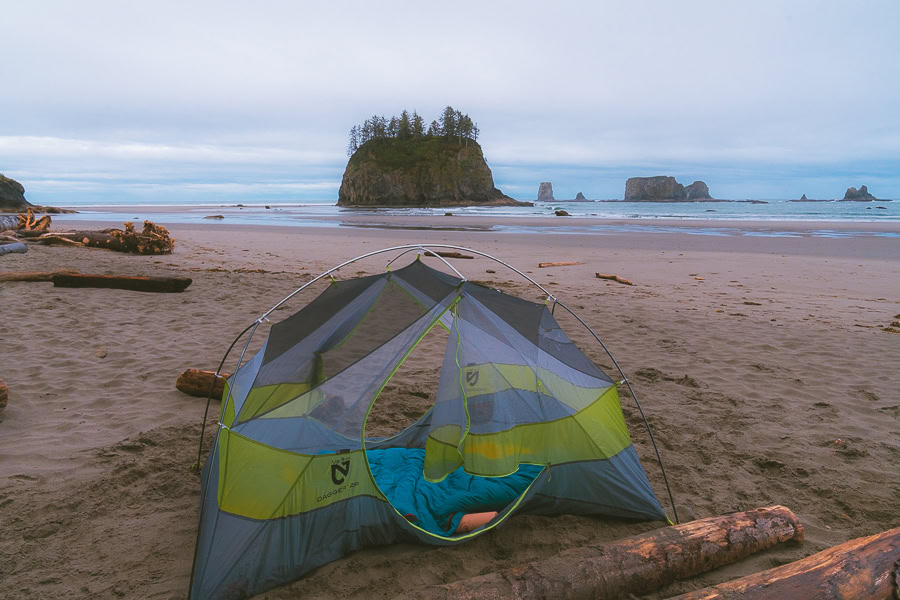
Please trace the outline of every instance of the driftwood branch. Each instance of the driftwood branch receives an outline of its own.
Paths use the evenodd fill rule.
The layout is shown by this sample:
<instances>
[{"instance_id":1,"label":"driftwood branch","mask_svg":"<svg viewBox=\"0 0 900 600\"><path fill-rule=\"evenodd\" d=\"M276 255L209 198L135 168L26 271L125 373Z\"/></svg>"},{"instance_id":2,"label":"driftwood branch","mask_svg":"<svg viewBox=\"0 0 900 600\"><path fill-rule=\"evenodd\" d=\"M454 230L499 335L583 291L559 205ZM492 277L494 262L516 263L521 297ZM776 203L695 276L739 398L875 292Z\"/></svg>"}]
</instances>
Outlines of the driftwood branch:
<instances>
[{"instance_id":1,"label":"driftwood branch","mask_svg":"<svg viewBox=\"0 0 900 600\"><path fill-rule=\"evenodd\" d=\"M629 280L621 277L615 274L609 274L595 273L596 278L605 279L615 281L622 284L631 286L634 283Z\"/></svg>"},{"instance_id":2,"label":"driftwood branch","mask_svg":"<svg viewBox=\"0 0 900 600\"><path fill-rule=\"evenodd\" d=\"M474 259L474 256L468 255L453 251L440 251L434 252L430 251L426 251L424 255L427 257L431 257L438 256L446 258L467 259Z\"/></svg>"},{"instance_id":3,"label":"driftwood branch","mask_svg":"<svg viewBox=\"0 0 900 600\"><path fill-rule=\"evenodd\" d=\"M562 262L542 262L538 264L538 268L558 267L565 266L574 266L584 264L576 261L564 261Z\"/></svg>"},{"instance_id":4,"label":"driftwood branch","mask_svg":"<svg viewBox=\"0 0 900 600\"><path fill-rule=\"evenodd\" d=\"M803 530L798 518L784 506L772 506L663 528L602 546L571 549L551 558L523 566L408 593L399 598L447 599L552 598L557 599L591 598L596 599L618 598L623 595L645 593L683 578L690 577L739 560L749 555L790 540L803 540Z\"/></svg>"},{"instance_id":5,"label":"driftwood branch","mask_svg":"<svg viewBox=\"0 0 900 600\"><path fill-rule=\"evenodd\" d=\"M714 586L677 596L677 600L761 600L775 598L787 598L851 600L883 600L900 597L896 578L900 576L900 527L876 535L855 539L791 563Z\"/></svg>"},{"instance_id":6,"label":"driftwood branch","mask_svg":"<svg viewBox=\"0 0 900 600\"><path fill-rule=\"evenodd\" d=\"M177 389L182 392L192 396L206 398L209 394L210 389L215 379L215 386L213 389L212 399L221 400L224 392L224 388L225 380L231 375L227 373L220 373L219 378L215 378L215 372L191 368L184 371L177 379L175 384Z\"/></svg>"},{"instance_id":7,"label":"driftwood branch","mask_svg":"<svg viewBox=\"0 0 900 600\"><path fill-rule=\"evenodd\" d=\"M171 293L183 292L192 282L191 278L171 277L119 276L107 275L62 274L56 274L51 279L55 287L82 288L96 288L119 289L144 292Z\"/></svg>"}]
</instances>

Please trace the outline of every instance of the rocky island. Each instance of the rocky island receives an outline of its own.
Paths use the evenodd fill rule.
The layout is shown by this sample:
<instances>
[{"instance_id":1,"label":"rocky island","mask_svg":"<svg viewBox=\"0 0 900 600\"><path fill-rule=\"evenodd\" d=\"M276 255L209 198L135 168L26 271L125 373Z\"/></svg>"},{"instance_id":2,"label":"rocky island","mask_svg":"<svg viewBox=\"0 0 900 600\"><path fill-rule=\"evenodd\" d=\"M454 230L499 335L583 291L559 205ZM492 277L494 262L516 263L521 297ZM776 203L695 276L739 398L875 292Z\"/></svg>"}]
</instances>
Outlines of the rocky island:
<instances>
[{"instance_id":1,"label":"rocky island","mask_svg":"<svg viewBox=\"0 0 900 600\"><path fill-rule=\"evenodd\" d=\"M542 202L550 202L555 201L552 188L552 182L542 182L539 184L539 188L537 197L537 201Z\"/></svg>"},{"instance_id":2,"label":"rocky island","mask_svg":"<svg viewBox=\"0 0 900 600\"><path fill-rule=\"evenodd\" d=\"M339 192L338 206L353 207L439 207L469 205L532 205L511 199L494 186L493 178L477 140L479 130L469 117L447 106L439 121L433 121L426 131L422 117L404 110L400 117L385 118L376 116L351 129L348 150L350 157L343 176Z\"/></svg>"},{"instance_id":3,"label":"rocky island","mask_svg":"<svg viewBox=\"0 0 900 600\"><path fill-rule=\"evenodd\" d=\"M24 188L19 182L0 174L0 212L22 212L33 205L26 200L24 196Z\"/></svg>"},{"instance_id":4,"label":"rocky island","mask_svg":"<svg viewBox=\"0 0 900 600\"><path fill-rule=\"evenodd\" d=\"M696 181L688 186L678 183L674 177L668 176L656 176L652 177L632 177L627 180L624 201L641 202L684 202L707 201L713 200L709 193L709 187L702 181Z\"/></svg>"},{"instance_id":5,"label":"rocky island","mask_svg":"<svg viewBox=\"0 0 900 600\"><path fill-rule=\"evenodd\" d=\"M858 190L854 186L847 189L842 200L845 201L873 201L878 200L876 197L869 193L866 185L862 185Z\"/></svg>"}]
</instances>

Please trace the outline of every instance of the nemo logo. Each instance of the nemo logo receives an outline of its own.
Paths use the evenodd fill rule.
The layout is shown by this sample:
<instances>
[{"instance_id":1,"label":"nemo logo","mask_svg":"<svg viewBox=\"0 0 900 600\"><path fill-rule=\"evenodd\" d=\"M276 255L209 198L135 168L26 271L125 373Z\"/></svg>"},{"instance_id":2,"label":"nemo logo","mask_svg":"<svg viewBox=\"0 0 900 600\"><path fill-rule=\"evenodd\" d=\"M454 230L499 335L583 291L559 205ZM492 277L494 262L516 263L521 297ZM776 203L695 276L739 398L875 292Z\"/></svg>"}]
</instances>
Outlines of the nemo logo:
<instances>
[{"instance_id":1,"label":"nemo logo","mask_svg":"<svg viewBox=\"0 0 900 600\"><path fill-rule=\"evenodd\" d=\"M350 464L350 460L349 458L339 462L331 464L331 479L335 485L339 485L343 483L349 472Z\"/></svg>"}]
</instances>

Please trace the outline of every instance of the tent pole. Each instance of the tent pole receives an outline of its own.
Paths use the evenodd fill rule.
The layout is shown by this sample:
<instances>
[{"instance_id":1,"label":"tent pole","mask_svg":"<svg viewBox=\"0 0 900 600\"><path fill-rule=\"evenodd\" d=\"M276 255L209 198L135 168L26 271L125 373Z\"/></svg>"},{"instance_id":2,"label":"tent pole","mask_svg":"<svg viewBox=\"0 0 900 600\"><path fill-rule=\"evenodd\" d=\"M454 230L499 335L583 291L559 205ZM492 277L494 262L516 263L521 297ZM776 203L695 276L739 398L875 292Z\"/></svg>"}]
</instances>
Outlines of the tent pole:
<instances>
[{"instance_id":1,"label":"tent pole","mask_svg":"<svg viewBox=\"0 0 900 600\"><path fill-rule=\"evenodd\" d=\"M196 465L197 470L199 470L201 461L203 441L208 414L209 409L216 382L220 375L229 354L241 337L257 323L256 322L247 326L232 342L222 359L217 369L209 390L208 396L201 429L200 441L198 451L198 459Z\"/></svg>"},{"instance_id":2,"label":"tent pole","mask_svg":"<svg viewBox=\"0 0 900 600\"><path fill-rule=\"evenodd\" d=\"M242 349L234 374L237 374L254 333L264 319L260 318L243 330L234 340L223 357L213 381L214 385L229 354L240 338L248 331L251 331ZM201 529L199 525L198 526L192 563L192 568L189 581L188 600L190 600L194 581ZM214 387L211 387L209 394L200 437L197 467L200 471L200 457L202 453L203 438L209 405ZM206 497L211 469L210 469L202 486L201 503L199 519L201 523L206 502ZM223 400L220 412L220 423L228 402L232 395L229 385L229 393ZM211 454L217 447L218 437L213 443Z\"/></svg>"},{"instance_id":3,"label":"tent pole","mask_svg":"<svg viewBox=\"0 0 900 600\"><path fill-rule=\"evenodd\" d=\"M670 487L661 456L650 426L639 401L627 377L619 364L606 345L586 322L565 304L557 300L556 304L560 306L568 312L584 326L601 346L613 362L621 376L633 398L644 423L657 458L671 504L676 524L680 523L672 491Z\"/></svg>"}]
</instances>

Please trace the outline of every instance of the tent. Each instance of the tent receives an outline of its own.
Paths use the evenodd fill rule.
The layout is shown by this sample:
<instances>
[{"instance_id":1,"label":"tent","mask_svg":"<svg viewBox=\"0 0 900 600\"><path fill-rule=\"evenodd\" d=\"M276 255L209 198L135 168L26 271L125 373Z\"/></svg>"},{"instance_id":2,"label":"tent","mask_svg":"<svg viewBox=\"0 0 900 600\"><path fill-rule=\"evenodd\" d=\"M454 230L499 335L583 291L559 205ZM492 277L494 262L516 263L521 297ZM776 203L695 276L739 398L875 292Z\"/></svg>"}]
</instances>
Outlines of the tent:
<instances>
[{"instance_id":1,"label":"tent","mask_svg":"<svg viewBox=\"0 0 900 600\"><path fill-rule=\"evenodd\" d=\"M244 363L249 337L226 387L216 436L202 473L201 513L190 590L191 599L242 598L287 582L359 548L413 539L436 545L458 544L498 526L513 514L594 514L644 520L667 519L634 450L618 399L617 384L576 347L553 317L558 300L547 291L547 302L532 302L467 280L441 258L453 275L426 265L421 257L426 251L419 245L382 250L419 253L407 266L380 274L339 281L333 278L325 291L296 313L273 325L261 349ZM447 341L432 408L410 426L388 438L366 436L366 424L375 400L417 346L434 328L445 328ZM498 511L491 521L469 533L455 533L463 514ZM251 333L300 288L249 327Z\"/></svg>"}]
</instances>

